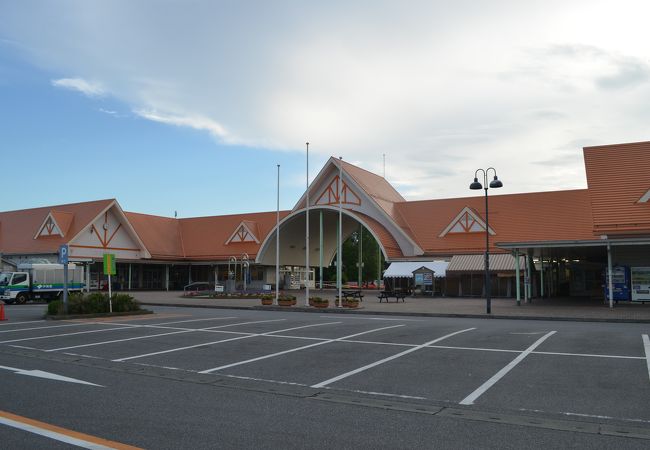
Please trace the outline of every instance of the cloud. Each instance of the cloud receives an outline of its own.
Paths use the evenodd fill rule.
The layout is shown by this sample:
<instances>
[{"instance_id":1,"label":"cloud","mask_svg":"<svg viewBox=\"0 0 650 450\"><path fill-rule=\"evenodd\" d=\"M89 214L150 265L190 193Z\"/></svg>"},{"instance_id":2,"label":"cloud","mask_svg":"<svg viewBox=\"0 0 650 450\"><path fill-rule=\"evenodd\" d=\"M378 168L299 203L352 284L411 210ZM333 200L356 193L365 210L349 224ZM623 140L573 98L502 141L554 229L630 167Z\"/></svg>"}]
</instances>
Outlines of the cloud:
<instances>
[{"instance_id":1,"label":"cloud","mask_svg":"<svg viewBox=\"0 0 650 450\"><path fill-rule=\"evenodd\" d=\"M90 79L70 78L52 81L54 85L97 96L106 95L124 104L139 118L208 133L221 143L303 153L305 140L310 141L310 154L342 156L376 173L382 173L381 154L387 154L386 178L406 187L413 199L468 195L467 186L477 168L495 166L504 182L503 193L585 186L580 138L598 144L647 140L650 34L644 20L650 12L644 2L621 0L616 6L596 0L550 0L543 2L500 0L491 2L412 0L407 8L397 2L255 2L166 2L153 10L147 3L117 0L109 2L71 2L65 6L26 2L6 2L0 9L0 38L18 42L26 60L55 73L83 74Z\"/></svg>"},{"instance_id":2,"label":"cloud","mask_svg":"<svg viewBox=\"0 0 650 450\"><path fill-rule=\"evenodd\" d=\"M101 97L107 94L101 83L88 81L81 78L60 78L62 79L51 80L52 86L76 91L80 92L89 97Z\"/></svg>"}]
</instances>

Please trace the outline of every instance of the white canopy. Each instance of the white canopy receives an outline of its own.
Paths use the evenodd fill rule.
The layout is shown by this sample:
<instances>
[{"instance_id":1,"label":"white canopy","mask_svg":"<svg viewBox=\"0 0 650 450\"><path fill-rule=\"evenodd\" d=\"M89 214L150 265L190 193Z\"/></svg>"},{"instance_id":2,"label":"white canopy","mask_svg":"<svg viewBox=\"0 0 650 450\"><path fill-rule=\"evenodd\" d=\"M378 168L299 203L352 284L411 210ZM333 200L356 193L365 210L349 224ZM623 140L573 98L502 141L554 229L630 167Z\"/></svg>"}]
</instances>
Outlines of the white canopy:
<instances>
[{"instance_id":1,"label":"white canopy","mask_svg":"<svg viewBox=\"0 0 650 450\"><path fill-rule=\"evenodd\" d=\"M446 269L450 262L440 260L438 261L429 261L407 262L392 262L384 273L384 278L399 278L406 277L413 278L413 271L424 267L434 271L434 276L438 278L446 276Z\"/></svg>"}]
</instances>

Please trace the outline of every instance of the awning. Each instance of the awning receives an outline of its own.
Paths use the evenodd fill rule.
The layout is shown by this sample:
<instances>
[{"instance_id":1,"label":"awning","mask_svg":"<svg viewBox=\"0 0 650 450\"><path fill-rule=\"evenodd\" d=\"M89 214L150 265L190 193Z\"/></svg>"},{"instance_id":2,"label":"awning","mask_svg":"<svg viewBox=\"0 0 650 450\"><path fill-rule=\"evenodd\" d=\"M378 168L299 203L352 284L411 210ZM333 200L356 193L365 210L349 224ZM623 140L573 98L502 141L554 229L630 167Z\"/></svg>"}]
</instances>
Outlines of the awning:
<instances>
[{"instance_id":1,"label":"awning","mask_svg":"<svg viewBox=\"0 0 650 450\"><path fill-rule=\"evenodd\" d=\"M398 262L392 262L384 273L384 278L413 278L413 271L424 267L434 271L434 276L438 278L446 276L447 265L451 264L447 261L429 261L407 262L400 261Z\"/></svg>"},{"instance_id":2,"label":"awning","mask_svg":"<svg viewBox=\"0 0 650 450\"><path fill-rule=\"evenodd\" d=\"M480 272L485 270L484 255L480 254L477 255L453 255L447 271L451 273L459 273ZM511 254L490 254L490 272L497 272L516 271L515 259ZM519 259L521 271L525 268L525 257L521 255Z\"/></svg>"}]
</instances>

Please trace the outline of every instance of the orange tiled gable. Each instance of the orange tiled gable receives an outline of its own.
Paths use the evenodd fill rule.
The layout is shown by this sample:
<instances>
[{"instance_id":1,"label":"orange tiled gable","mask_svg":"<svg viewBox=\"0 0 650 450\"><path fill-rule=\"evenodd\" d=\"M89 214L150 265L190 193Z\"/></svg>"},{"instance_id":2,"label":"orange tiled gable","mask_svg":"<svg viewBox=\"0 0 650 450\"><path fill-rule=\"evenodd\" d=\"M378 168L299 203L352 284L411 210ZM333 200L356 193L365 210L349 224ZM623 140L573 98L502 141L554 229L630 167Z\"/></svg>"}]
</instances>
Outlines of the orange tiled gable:
<instances>
[{"instance_id":1,"label":"orange tiled gable","mask_svg":"<svg viewBox=\"0 0 650 450\"><path fill-rule=\"evenodd\" d=\"M244 220L239 225L228 239L226 242L226 245L233 243L254 242L260 245L260 240L258 236L258 228L257 223L252 221Z\"/></svg>"},{"instance_id":2,"label":"orange tiled gable","mask_svg":"<svg viewBox=\"0 0 650 450\"><path fill-rule=\"evenodd\" d=\"M650 232L650 203L646 201L650 191L650 142L609 145L584 148L584 156L589 193L593 214L593 229L595 234L641 232Z\"/></svg>"},{"instance_id":3,"label":"orange tiled gable","mask_svg":"<svg viewBox=\"0 0 650 450\"><path fill-rule=\"evenodd\" d=\"M491 196L489 200L489 213L490 227L498 230L498 234L490 240L492 251L499 251L494 244L499 243L534 241L577 240L591 240L598 239L593 233L589 195L588 190L563 191L500 195ZM484 233L448 233L441 237L440 230L444 230L463 208L468 207L477 212L480 216L484 215L484 200L482 196L461 198L406 202L397 204L398 209L408 224L419 245L424 249L426 255L449 255L467 253L479 253L484 251L485 237Z\"/></svg>"},{"instance_id":4,"label":"orange tiled gable","mask_svg":"<svg viewBox=\"0 0 650 450\"><path fill-rule=\"evenodd\" d=\"M465 207L461 211L440 234L439 237L443 237L449 233L466 233L485 232L486 226L485 222L476 211L469 207ZM494 235L495 233L492 227L489 227L489 231L491 235Z\"/></svg>"},{"instance_id":5,"label":"orange tiled gable","mask_svg":"<svg viewBox=\"0 0 650 450\"><path fill-rule=\"evenodd\" d=\"M0 252L4 254L55 254L58 250L58 246L67 243L87 226L104 210L115 200L112 199L94 201L4 212L0 212ZM39 236L42 229L47 224L48 218L53 218L55 223L63 234L54 233L45 239L35 238Z\"/></svg>"},{"instance_id":6,"label":"orange tiled gable","mask_svg":"<svg viewBox=\"0 0 650 450\"><path fill-rule=\"evenodd\" d=\"M340 182L338 174L318 197L315 203L317 205L337 205L340 200L339 191L343 197L342 202L344 204L361 205L361 200L359 197L349 185L343 181L342 183L342 187L338 186Z\"/></svg>"},{"instance_id":7,"label":"orange tiled gable","mask_svg":"<svg viewBox=\"0 0 650 450\"><path fill-rule=\"evenodd\" d=\"M226 259L231 256L240 256L245 252L253 261L261 245L255 242L240 242L235 244L227 245L228 239L241 223L256 223L258 236L264 238L272 230L276 223L276 211L268 212L179 219L180 229L185 258L197 260ZM280 211L280 220L290 213L288 211Z\"/></svg>"},{"instance_id":8,"label":"orange tiled gable","mask_svg":"<svg viewBox=\"0 0 650 450\"><path fill-rule=\"evenodd\" d=\"M37 233L34 237L34 239L56 236L64 237L68 230L71 222L74 215L70 213L66 213L61 211L49 211L43 223L39 228Z\"/></svg>"}]
</instances>

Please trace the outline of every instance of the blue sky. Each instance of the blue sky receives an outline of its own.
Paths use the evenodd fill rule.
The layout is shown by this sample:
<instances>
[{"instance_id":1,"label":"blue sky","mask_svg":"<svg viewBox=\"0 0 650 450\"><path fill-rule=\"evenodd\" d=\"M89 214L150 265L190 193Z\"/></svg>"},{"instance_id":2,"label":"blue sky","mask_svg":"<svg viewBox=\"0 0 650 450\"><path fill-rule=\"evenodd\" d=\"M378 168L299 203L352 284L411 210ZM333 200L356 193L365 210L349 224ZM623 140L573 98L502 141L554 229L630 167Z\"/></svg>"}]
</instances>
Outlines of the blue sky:
<instances>
[{"instance_id":1,"label":"blue sky","mask_svg":"<svg viewBox=\"0 0 650 450\"><path fill-rule=\"evenodd\" d=\"M207 133L187 128L150 121L132 113L130 106L109 97L92 98L72 90L53 87L51 80L60 79L61 74L34 67L22 59L12 46L0 43L0 126L5 163L3 173L5 192L0 209L9 210L115 197L125 210L169 216L176 212L182 217L276 210L277 164L281 164L281 209L291 209L302 193L304 186L305 158L298 152L276 152L243 146L222 144ZM323 165L327 158L312 154L310 164ZM296 176L304 177L301 185Z\"/></svg>"},{"instance_id":2,"label":"blue sky","mask_svg":"<svg viewBox=\"0 0 650 450\"><path fill-rule=\"evenodd\" d=\"M505 186L500 193L586 188L582 146L650 140L650 30L645 22L650 13L647 2L639 0L549 0L542 2L495 0L490 2L414 0L407 4L392 0L307 2L141 0L83 1L0 0L0 145L5 189L0 211L115 197L126 210L180 217L274 210L277 163L282 165L281 208L290 209L304 191L304 142L309 140L312 178L332 154L379 174L386 153L386 177L407 200L475 195L467 187L477 167L495 166Z\"/></svg>"}]
</instances>

